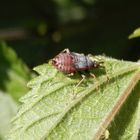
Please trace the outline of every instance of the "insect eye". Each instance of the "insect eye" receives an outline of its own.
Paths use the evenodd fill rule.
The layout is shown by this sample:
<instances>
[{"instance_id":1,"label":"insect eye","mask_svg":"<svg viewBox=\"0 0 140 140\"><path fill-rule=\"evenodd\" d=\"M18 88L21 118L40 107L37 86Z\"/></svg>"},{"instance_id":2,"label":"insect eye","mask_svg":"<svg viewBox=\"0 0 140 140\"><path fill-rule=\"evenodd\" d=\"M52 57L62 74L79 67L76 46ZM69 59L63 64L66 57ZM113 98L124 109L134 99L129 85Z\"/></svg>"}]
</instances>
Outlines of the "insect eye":
<instances>
[{"instance_id":1,"label":"insect eye","mask_svg":"<svg viewBox=\"0 0 140 140\"><path fill-rule=\"evenodd\" d=\"M56 62L56 60L54 59L52 59L52 64L55 64Z\"/></svg>"}]
</instances>

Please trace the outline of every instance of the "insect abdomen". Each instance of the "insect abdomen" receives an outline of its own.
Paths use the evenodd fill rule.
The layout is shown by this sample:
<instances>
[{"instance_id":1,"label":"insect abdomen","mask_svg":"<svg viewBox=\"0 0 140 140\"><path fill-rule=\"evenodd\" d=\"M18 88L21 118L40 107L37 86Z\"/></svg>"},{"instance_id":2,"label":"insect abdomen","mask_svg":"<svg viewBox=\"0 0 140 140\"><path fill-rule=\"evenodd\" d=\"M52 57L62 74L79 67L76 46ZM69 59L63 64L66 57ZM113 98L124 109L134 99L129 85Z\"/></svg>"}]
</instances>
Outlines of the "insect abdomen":
<instances>
[{"instance_id":1,"label":"insect abdomen","mask_svg":"<svg viewBox=\"0 0 140 140\"><path fill-rule=\"evenodd\" d=\"M52 60L54 65L55 65L57 69L65 73L72 73L76 71L76 70L73 64L73 57L70 55L66 53L61 53L59 54Z\"/></svg>"}]
</instances>

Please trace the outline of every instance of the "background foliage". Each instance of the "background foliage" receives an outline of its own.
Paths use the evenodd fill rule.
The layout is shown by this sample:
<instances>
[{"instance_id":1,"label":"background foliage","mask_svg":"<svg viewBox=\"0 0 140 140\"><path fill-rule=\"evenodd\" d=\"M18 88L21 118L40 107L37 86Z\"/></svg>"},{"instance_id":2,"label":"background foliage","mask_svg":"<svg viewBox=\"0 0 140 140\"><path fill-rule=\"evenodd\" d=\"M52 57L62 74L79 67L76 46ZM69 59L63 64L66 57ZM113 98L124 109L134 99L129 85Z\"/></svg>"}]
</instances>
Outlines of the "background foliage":
<instances>
[{"instance_id":1,"label":"background foliage","mask_svg":"<svg viewBox=\"0 0 140 140\"><path fill-rule=\"evenodd\" d=\"M115 1L107 0L80 0L76 1L72 0L43 0L37 1L29 0L31 1L19 0L21 1L16 0L12 1L7 0L0 3L0 39L6 40L16 51L21 58L31 67L42 63L51 58L61 50L65 48L69 48L74 51L85 52L83 53L101 54L103 53L109 56L122 59L133 60L135 61L139 59L140 53L140 42L138 38L136 39L128 40L129 35L132 31L140 26L140 17L139 19L140 7L139 9L140 1L138 0L120 0ZM9 30L15 33L17 30L18 35L14 36L12 35L6 34Z\"/></svg>"}]
</instances>

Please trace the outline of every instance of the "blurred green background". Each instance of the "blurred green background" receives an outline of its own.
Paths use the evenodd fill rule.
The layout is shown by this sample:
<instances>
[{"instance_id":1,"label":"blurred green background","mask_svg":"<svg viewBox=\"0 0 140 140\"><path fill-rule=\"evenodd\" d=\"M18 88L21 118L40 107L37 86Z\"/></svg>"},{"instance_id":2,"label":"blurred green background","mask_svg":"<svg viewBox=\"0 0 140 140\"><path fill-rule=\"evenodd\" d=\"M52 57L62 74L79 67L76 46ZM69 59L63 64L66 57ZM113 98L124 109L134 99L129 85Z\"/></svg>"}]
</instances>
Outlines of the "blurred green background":
<instances>
[{"instance_id":1,"label":"blurred green background","mask_svg":"<svg viewBox=\"0 0 140 140\"><path fill-rule=\"evenodd\" d=\"M17 0L9 1L11 0L0 1L0 39L5 41L17 52L18 56L22 58L27 64L31 68L42 63L45 63L49 59L55 56L57 53L65 48L68 48L73 51L77 52L81 52L86 54L90 53L95 54L103 54L120 59L135 61L140 58L140 38L133 39L129 40L128 37L137 27L140 27L140 0L118 0L114 1L110 0L57 0L42 0L38 1L32 0Z\"/></svg>"}]
</instances>

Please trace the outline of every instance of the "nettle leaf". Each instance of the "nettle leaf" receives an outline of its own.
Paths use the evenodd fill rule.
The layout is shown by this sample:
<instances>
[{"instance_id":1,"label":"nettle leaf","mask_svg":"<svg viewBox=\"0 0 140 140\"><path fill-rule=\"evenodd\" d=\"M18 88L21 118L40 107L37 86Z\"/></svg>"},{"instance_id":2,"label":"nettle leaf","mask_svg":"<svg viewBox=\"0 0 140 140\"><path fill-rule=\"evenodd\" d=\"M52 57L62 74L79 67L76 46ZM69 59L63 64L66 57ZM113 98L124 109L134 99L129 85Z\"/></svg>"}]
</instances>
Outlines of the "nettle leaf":
<instances>
[{"instance_id":1,"label":"nettle leaf","mask_svg":"<svg viewBox=\"0 0 140 140\"><path fill-rule=\"evenodd\" d=\"M24 63L19 59L14 51L4 43L2 41L0 44L0 89L5 92L10 94L15 100L17 100L28 91L28 89L26 85L28 80L30 80L31 76L31 75L28 69Z\"/></svg>"},{"instance_id":2,"label":"nettle leaf","mask_svg":"<svg viewBox=\"0 0 140 140\"><path fill-rule=\"evenodd\" d=\"M28 85L31 89L20 101L23 103L20 108L15 118L13 119L12 124L13 127L10 134L9 139L12 140L50 140L56 139L59 140L90 140L92 139L97 140L99 139L122 106L128 96L136 85L140 78L140 64L131 62L121 61L114 59L99 56L104 62L105 68L95 69L91 70L91 73L95 73L96 77L95 79L87 74L85 79L78 87L76 86L82 78L80 74L77 74L71 77L68 76L60 72L50 64L46 64L36 67L34 70L39 73L39 76L32 80Z\"/></svg>"},{"instance_id":3,"label":"nettle leaf","mask_svg":"<svg viewBox=\"0 0 140 140\"><path fill-rule=\"evenodd\" d=\"M10 123L11 119L15 114L17 110L17 105L10 96L7 95L7 94L0 91L0 139L5 140L7 139L5 137L10 129Z\"/></svg>"},{"instance_id":4,"label":"nettle leaf","mask_svg":"<svg viewBox=\"0 0 140 140\"><path fill-rule=\"evenodd\" d=\"M140 28L136 28L138 29L135 29L133 33L129 35L129 39L134 39L132 38L140 37Z\"/></svg>"}]
</instances>

